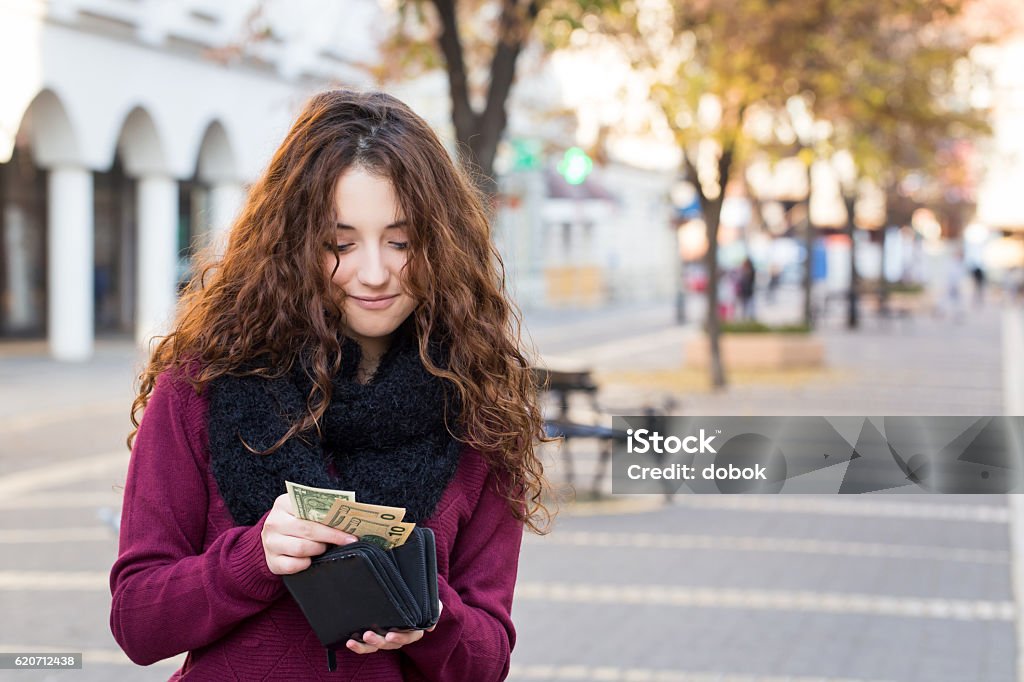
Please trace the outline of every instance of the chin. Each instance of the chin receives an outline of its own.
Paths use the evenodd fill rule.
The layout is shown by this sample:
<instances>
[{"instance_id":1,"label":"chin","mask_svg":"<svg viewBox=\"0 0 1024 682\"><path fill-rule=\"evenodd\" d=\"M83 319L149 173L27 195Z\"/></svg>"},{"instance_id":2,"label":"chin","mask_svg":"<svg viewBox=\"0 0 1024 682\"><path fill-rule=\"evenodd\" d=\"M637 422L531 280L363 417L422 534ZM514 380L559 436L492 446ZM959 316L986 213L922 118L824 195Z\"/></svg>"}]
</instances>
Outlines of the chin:
<instances>
[{"instance_id":1,"label":"chin","mask_svg":"<svg viewBox=\"0 0 1024 682\"><path fill-rule=\"evenodd\" d=\"M371 339L377 339L389 337L396 331L400 325L396 324L392 326L373 326L373 327L357 325L349 325L350 332L360 338Z\"/></svg>"},{"instance_id":2,"label":"chin","mask_svg":"<svg viewBox=\"0 0 1024 682\"><path fill-rule=\"evenodd\" d=\"M354 334L360 337L369 339L389 337L397 330L408 316L399 318L390 316L385 319L367 319L366 311L354 311L355 314L347 314L347 328Z\"/></svg>"}]
</instances>

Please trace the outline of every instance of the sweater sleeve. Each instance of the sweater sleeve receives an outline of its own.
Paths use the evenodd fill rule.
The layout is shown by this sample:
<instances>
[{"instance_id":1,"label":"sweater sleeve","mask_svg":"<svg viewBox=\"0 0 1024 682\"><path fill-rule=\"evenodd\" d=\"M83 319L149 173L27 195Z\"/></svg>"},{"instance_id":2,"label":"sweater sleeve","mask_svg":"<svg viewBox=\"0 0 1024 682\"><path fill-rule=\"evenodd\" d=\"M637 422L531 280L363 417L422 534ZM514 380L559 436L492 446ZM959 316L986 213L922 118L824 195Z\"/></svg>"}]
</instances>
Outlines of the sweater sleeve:
<instances>
[{"instance_id":1,"label":"sweater sleeve","mask_svg":"<svg viewBox=\"0 0 1024 682\"><path fill-rule=\"evenodd\" d=\"M187 385L164 374L158 379L134 442L125 488L118 556L109 575L112 600L110 623L113 636L131 660L143 666L215 642L240 621L260 612L284 592L283 582L266 565L261 536L266 514L255 525L234 527L224 532L204 550L210 500L200 448L189 427L201 417L196 395L187 406Z\"/></svg>"},{"instance_id":2,"label":"sweater sleeve","mask_svg":"<svg viewBox=\"0 0 1024 682\"><path fill-rule=\"evenodd\" d=\"M414 670L406 666L406 679L425 680L432 682L494 682L505 679L509 670L511 652L515 642L515 632L511 619L511 610L524 524L514 518L504 497L497 493L498 479L488 473L476 508L466 523L459 531L452 553L448 577L439 576L439 598L443 605L442 615L434 631L426 633L419 641L400 649Z\"/></svg>"}]
</instances>

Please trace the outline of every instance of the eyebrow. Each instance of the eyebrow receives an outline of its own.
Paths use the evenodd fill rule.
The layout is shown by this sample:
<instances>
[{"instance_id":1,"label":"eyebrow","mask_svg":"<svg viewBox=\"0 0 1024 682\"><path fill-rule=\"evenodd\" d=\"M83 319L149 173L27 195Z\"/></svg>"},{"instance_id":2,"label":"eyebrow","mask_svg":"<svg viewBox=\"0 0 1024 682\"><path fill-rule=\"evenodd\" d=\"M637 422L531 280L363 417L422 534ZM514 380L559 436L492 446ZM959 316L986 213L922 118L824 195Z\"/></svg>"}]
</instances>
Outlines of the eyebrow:
<instances>
[{"instance_id":1,"label":"eyebrow","mask_svg":"<svg viewBox=\"0 0 1024 682\"><path fill-rule=\"evenodd\" d=\"M392 223L386 226L384 229L404 228L408 226L408 221L403 219ZM337 222L336 225L336 229L345 230L355 230L356 228L345 223Z\"/></svg>"}]
</instances>

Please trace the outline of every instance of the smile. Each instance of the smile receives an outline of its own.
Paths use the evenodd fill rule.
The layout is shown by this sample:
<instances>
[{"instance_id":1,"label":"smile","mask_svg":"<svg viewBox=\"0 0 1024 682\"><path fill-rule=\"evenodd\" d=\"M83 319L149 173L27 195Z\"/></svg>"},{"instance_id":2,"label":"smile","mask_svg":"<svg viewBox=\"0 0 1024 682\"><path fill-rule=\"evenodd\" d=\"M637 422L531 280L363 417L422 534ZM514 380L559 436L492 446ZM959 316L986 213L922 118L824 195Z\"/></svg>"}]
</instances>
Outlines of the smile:
<instances>
[{"instance_id":1,"label":"smile","mask_svg":"<svg viewBox=\"0 0 1024 682\"><path fill-rule=\"evenodd\" d=\"M362 298L354 296L348 297L360 307L369 310L378 310L388 308L398 298L398 293L392 296L369 298Z\"/></svg>"}]
</instances>

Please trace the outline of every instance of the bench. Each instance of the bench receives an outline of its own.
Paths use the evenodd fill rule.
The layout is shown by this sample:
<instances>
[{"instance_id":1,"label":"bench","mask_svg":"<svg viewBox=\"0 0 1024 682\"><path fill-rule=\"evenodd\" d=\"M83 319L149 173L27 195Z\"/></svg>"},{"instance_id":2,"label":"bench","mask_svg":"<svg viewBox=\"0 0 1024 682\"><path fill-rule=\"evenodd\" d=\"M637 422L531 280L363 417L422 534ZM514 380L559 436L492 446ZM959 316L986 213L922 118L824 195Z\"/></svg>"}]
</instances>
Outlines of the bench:
<instances>
[{"instance_id":1,"label":"bench","mask_svg":"<svg viewBox=\"0 0 1024 682\"><path fill-rule=\"evenodd\" d=\"M574 438L594 438L601 442L600 461L592 484L594 492L598 490L611 454L611 448L615 435L612 429L601 425L580 423L569 419L569 407L573 396L580 395L588 400L594 413L599 414L600 410L597 398L598 388L589 369L555 369L548 367L536 366L532 368L536 382L554 403L556 407L556 416L544 420L544 430L547 437L564 439L562 448L567 485L573 486L575 476L573 459L570 444Z\"/></svg>"},{"instance_id":2,"label":"bench","mask_svg":"<svg viewBox=\"0 0 1024 682\"><path fill-rule=\"evenodd\" d=\"M532 370L537 383L556 406L556 416L544 420L545 436L563 439L563 453L567 484L572 486L575 478L573 459L570 444L574 439L596 439L600 444L599 460L592 484L592 491L595 496L599 493L601 483L607 471L615 441L626 442L626 433L601 424L585 423L572 420L569 415L570 405L574 396L581 396L587 400L596 418L607 417L608 413L602 409L598 400L599 386L594 382L591 369L582 367L556 369L549 366L534 366ZM650 407L643 407L638 413L653 416L657 411Z\"/></svg>"}]
</instances>

